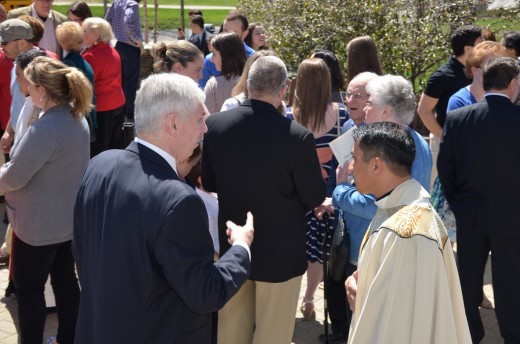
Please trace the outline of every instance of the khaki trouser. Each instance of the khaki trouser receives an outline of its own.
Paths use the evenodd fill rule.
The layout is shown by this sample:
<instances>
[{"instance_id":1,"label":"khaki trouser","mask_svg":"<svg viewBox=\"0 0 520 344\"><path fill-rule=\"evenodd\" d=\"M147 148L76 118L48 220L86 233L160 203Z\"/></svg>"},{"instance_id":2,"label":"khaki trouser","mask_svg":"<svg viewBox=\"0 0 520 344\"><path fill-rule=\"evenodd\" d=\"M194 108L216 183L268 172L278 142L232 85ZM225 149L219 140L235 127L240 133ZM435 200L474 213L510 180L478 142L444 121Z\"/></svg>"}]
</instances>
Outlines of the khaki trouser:
<instances>
[{"instance_id":1,"label":"khaki trouser","mask_svg":"<svg viewBox=\"0 0 520 344\"><path fill-rule=\"evenodd\" d=\"M295 322L295 311L297 306L302 276L298 276L287 281L279 283L271 283L248 280L234 297L219 311L218 330L218 344L287 344L292 342Z\"/></svg>"}]
</instances>

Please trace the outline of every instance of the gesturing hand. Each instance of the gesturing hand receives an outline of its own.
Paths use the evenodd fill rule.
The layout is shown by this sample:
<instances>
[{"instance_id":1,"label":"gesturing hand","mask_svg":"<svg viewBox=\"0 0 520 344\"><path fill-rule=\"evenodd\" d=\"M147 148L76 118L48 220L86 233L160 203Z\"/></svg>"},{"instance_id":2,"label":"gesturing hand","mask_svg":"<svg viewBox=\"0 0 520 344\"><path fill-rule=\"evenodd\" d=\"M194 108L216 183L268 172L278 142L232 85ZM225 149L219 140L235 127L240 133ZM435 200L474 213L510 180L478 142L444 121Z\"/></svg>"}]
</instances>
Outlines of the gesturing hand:
<instances>
[{"instance_id":1,"label":"gesturing hand","mask_svg":"<svg viewBox=\"0 0 520 344\"><path fill-rule=\"evenodd\" d=\"M237 240L243 240L250 247L253 241L254 233L253 221L254 219L252 214L248 211L245 225L241 226L237 225L231 221L227 221L226 224L227 228L226 233L228 237L228 242L231 246Z\"/></svg>"}]
</instances>

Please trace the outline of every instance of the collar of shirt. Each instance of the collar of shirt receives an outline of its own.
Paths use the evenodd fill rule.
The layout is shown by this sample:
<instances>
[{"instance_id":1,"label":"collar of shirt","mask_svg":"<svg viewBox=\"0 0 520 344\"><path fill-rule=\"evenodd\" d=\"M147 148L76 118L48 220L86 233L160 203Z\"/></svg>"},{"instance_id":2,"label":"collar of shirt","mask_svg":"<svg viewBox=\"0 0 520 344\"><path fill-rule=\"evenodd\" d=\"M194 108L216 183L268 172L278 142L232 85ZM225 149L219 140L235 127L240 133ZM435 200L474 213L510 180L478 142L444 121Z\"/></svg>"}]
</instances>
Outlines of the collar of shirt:
<instances>
[{"instance_id":1,"label":"collar of shirt","mask_svg":"<svg viewBox=\"0 0 520 344\"><path fill-rule=\"evenodd\" d=\"M502 93L498 93L490 92L488 93L487 94L486 92L485 97L490 96L501 96L509 99L510 98L506 95Z\"/></svg>"},{"instance_id":2,"label":"collar of shirt","mask_svg":"<svg viewBox=\"0 0 520 344\"><path fill-rule=\"evenodd\" d=\"M136 142L143 145L152 150L158 154L165 159L168 164L173 168L176 174L178 174L177 172L176 163L176 159L165 151L149 142L146 141L137 137L136 136L135 141Z\"/></svg>"},{"instance_id":3,"label":"collar of shirt","mask_svg":"<svg viewBox=\"0 0 520 344\"><path fill-rule=\"evenodd\" d=\"M34 5L32 5L32 17L33 17L37 18L41 20L41 18L36 12L34 8ZM52 10L50 10L47 18L48 19L52 20L53 18L52 14ZM42 21L43 23L43 20Z\"/></svg>"},{"instance_id":4,"label":"collar of shirt","mask_svg":"<svg viewBox=\"0 0 520 344\"><path fill-rule=\"evenodd\" d=\"M382 195L379 199L375 201L376 206L381 209L388 209L394 207L421 203L424 204L428 203L430 196L427 191L423 189L421 185L417 181L411 178L396 186L389 194Z\"/></svg>"}]
</instances>

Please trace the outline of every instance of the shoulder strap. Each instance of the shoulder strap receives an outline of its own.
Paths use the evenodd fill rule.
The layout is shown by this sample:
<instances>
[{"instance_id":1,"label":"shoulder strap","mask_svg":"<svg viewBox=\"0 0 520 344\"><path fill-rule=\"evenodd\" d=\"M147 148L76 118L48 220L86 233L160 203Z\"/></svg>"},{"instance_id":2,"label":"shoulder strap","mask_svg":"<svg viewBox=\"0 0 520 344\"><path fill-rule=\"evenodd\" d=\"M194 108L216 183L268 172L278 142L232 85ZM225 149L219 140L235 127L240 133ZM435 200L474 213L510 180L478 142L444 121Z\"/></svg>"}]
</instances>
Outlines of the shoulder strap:
<instances>
[{"instance_id":1,"label":"shoulder strap","mask_svg":"<svg viewBox=\"0 0 520 344\"><path fill-rule=\"evenodd\" d=\"M337 104L335 104L337 115L337 136L339 137L341 135L340 120L340 112L339 105Z\"/></svg>"}]
</instances>

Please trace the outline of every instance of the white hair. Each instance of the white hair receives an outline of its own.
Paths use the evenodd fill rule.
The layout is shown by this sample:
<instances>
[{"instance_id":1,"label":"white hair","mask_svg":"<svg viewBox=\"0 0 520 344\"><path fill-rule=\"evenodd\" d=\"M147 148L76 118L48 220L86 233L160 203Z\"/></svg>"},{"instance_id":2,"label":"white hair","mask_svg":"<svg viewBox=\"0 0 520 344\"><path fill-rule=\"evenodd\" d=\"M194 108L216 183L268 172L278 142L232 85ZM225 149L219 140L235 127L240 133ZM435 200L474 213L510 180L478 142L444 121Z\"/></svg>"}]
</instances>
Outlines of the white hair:
<instances>
[{"instance_id":1,"label":"white hair","mask_svg":"<svg viewBox=\"0 0 520 344\"><path fill-rule=\"evenodd\" d=\"M416 99L411 82L405 79L404 77L395 75L385 75L380 77L372 79L366 86L367 93L371 95L372 100L377 107L390 106L393 112L393 116L398 123L402 125L409 125L412 121L414 117L416 106Z\"/></svg>"},{"instance_id":2,"label":"white hair","mask_svg":"<svg viewBox=\"0 0 520 344\"><path fill-rule=\"evenodd\" d=\"M349 83L349 84L353 82L365 83L366 84L372 80L380 76L375 73L371 72L364 72L357 74Z\"/></svg>"},{"instance_id":3,"label":"white hair","mask_svg":"<svg viewBox=\"0 0 520 344\"><path fill-rule=\"evenodd\" d=\"M199 104L204 103L205 97L204 93L191 78L175 73L162 73L160 74L153 74L141 82L140 88L136 95L135 106L135 126L136 134L145 133L152 134L156 133L159 128L161 121L169 114L174 113L187 119L194 111Z\"/></svg>"},{"instance_id":4,"label":"white hair","mask_svg":"<svg viewBox=\"0 0 520 344\"><path fill-rule=\"evenodd\" d=\"M252 65L249 72L247 82L249 93L258 93L264 95L276 95L286 83L287 79L287 70L283 61L279 58L275 56L265 56L257 59Z\"/></svg>"}]
</instances>

